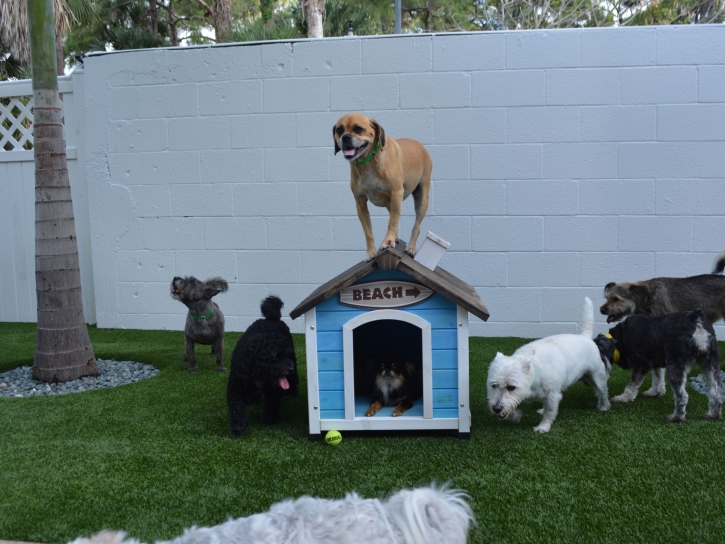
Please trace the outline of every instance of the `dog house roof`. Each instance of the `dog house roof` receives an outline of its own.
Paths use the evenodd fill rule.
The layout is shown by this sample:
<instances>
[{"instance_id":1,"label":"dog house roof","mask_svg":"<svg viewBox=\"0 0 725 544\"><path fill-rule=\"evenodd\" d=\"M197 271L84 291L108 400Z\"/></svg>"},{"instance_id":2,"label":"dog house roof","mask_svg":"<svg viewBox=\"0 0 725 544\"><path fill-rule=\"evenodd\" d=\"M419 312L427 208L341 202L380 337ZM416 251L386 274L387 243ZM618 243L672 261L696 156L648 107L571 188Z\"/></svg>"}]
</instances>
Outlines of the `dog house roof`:
<instances>
[{"instance_id":1,"label":"dog house roof","mask_svg":"<svg viewBox=\"0 0 725 544\"><path fill-rule=\"evenodd\" d=\"M316 289L290 313L290 317L294 319L366 276L376 269L390 270L397 269L409 275L425 286L440 294L484 321L488 320L489 312L474 288L440 267L431 270L421 264L404 252L406 245L405 241L399 241L397 245L379 252L375 258L368 262L360 262Z\"/></svg>"}]
</instances>

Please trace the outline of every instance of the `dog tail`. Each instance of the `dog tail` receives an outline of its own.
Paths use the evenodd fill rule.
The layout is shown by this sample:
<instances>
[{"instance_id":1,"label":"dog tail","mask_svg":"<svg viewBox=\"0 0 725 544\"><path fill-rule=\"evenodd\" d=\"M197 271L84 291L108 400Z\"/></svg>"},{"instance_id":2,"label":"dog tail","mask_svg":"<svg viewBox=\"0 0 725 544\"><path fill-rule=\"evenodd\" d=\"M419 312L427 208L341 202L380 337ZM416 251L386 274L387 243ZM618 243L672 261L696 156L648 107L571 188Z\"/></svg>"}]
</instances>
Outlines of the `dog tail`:
<instances>
[{"instance_id":1,"label":"dog tail","mask_svg":"<svg viewBox=\"0 0 725 544\"><path fill-rule=\"evenodd\" d=\"M441 487L434 486L401 491L390 498L388 504L392 514L391 521L402 531L405 544L437 544L443 542L450 544L463 544L467 543L470 526L475 523L472 510L467 501L468 494L460 490L448 489L445 485Z\"/></svg>"},{"instance_id":2,"label":"dog tail","mask_svg":"<svg viewBox=\"0 0 725 544\"><path fill-rule=\"evenodd\" d=\"M228 285L227 281L220 277L215 277L206 280L207 286L212 288L217 289L222 293L228 291Z\"/></svg>"},{"instance_id":3,"label":"dog tail","mask_svg":"<svg viewBox=\"0 0 725 544\"><path fill-rule=\"evenodd\" d=\"M581 334L591 339L593 338L593 325L594 321L593 306L592 300L585 296L582 323L582 329Z\"/></svg>"},{"instance_id":4,"label":"dog tail","mask_svg":"<svg viewBox=\"0 0 725 544\"><path fill-rule=\"evenodd\" d=\"M725 269L725 252L718 257L718 258L715 263L715 266L712 272L712 274L722 274Z\"/></svg>"},{"instance_id":5,"label":"dog tail","mask_svg":"<svg viewBox=\"0 0 725 544\"><path fill-rule=\"evenodd\" d=\"M281 320L281 310L284 304L281 299L275 296L270 296L263 300L260 307L262 314L266 319L271 320Z\"/></svg>"}]
</instances>

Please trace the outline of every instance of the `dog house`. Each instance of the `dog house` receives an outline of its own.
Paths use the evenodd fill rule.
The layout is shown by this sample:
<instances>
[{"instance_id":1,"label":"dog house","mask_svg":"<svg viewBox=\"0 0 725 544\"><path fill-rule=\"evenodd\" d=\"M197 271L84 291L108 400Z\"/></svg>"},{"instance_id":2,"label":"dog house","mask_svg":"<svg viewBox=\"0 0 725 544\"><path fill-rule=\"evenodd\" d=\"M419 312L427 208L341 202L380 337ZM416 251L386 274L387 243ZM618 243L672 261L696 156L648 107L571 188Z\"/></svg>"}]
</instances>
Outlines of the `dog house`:
<instances>
[{"instance_id":1,"label":"dog house","mask_svg":"<svg viewBox=\"0 0 725 544\"><path fill-rule=\"evenodd\" d=\"M470 436L468 326L468 312L487 321L489 313L474 288L436 265L444 250L436 250L440 243L448 244L429 233L415 259L404 253L405 241L381 252L370 262L361 262L319 287L290 313L292 320L304 314L305 322L310 440L319 440L327 430L349 431L428 430L456 429L462 439ZM371 398L356 391L356 358L359 353L371 357L390 353L407 358L419 367L423 380L423 396L400 416L392 417L393 407L385 407L373 416L366 417Z\"/></svg>"}]
</instances>

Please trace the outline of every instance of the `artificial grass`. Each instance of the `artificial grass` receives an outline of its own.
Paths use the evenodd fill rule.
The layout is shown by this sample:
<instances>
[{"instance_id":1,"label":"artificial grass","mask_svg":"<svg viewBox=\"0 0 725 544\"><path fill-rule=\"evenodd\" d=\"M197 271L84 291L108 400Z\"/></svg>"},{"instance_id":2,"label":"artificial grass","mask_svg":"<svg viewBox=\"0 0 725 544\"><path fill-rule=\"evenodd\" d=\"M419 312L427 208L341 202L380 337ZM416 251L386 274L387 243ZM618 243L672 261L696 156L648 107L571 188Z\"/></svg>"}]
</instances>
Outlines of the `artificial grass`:
<instances>
[{"instance_id":1,"label":"artificial grass","mask_svg":"<svg viewBox=\"0 0 725 544\"><path fill-rule=\"evenodd\" d=\"M445 482L469 491L478 526L471 534L470 542L720 542L725 536L725 468L721 460L725 437L724 423L704 421L707 399L689 387L688 421L679 425L665 421L674 406L671 392L659 399L639 398L630 405L613 405L609 412L598 413L593 390L579 383L565 392L559 415L548 436L531 432L540 419L534 404L526 404L520 425L499 421L487 411L484 376L497 350L509 354L527 340L515 338L471 338L470 345L472 428L471 441L460 441L455 434L346 434L338 447L308 441L304 338L294 334L302 379L299 398L285 400L281 425L262 426L259 407L252 407L250 429L238 439L229 434L225 392L227 374L217 373L207 347L197 346L200 372L190 375L183 361L183 332L113 330L88 327L96 356L152 364L163 371L153 379L115 388L54 397L0 398L0 538L41 542L63 542L107 528L122 529L145 542L174 537L191 525L207 526L266 510L274 502L306 494L336 499L353 490L365 497L385 497L402 488ZM35 324L0 323L0 372L33 363ZM615 367L610 380L610 396L621 393L630 375ZM226 365L240 333L227 333Z\"/></svg>"}]
</instances>

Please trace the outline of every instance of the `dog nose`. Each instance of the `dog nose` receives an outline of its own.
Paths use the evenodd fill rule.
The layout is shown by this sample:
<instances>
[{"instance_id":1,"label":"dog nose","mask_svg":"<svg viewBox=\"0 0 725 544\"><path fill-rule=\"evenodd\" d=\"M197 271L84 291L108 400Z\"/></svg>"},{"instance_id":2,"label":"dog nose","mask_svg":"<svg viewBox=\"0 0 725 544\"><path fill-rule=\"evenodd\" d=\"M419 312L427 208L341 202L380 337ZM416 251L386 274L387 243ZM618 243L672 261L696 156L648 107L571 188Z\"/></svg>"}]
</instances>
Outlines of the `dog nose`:
<instances>
[{"instance_id":1,"label":"dog nose","mask_svg":"<svg viewBox=\"0 0 725 544\"><path fill-rule=\"evenodd\" d=\"M492 411L497 414L501 412L503 407L497 404L493 404L495 405L492 405Z\"/></svg>"},{"instance_id":2,"label":"dog nose","mask_svg":"<svg viewBox=\"0 0 725 544\"><path fill-rule=\"evenodd\" d=\"M608 315L606 313L606 305L602 305L600 308L600 313L604 315Z\"/></svg>"},{"instance_id":3,"label":"dog nose","mask_svg":"<svg viewBox=\"0 0 725 544\"><path fill-rule=\"evenodd\" d=\"M342 142L343 144L352 145L352 136L348 134L345 134L342 138Z\"/></svg>"}]
</instances>

